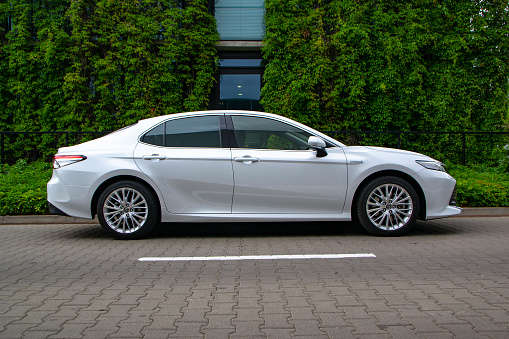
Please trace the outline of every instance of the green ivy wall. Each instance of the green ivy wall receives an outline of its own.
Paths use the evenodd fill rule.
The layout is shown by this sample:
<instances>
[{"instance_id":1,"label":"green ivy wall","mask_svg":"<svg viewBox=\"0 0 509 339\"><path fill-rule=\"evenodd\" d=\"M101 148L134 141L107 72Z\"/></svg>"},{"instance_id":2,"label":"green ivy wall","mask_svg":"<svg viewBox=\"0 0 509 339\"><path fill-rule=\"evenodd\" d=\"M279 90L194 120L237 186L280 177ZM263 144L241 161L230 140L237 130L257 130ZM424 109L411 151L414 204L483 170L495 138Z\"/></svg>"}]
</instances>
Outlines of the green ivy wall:
<instances>
[{"instance_id":1,"label":"green ivy wall","mask_svg":"<svg viewBox=\"0 0 509 339\"><path fill-rule=\"evenodd\" d=\"M489 1L455 0L437 1L421 0L415 1L303 0L266 0L266 34L263 50L266 67L261 101L267 110L286 115L323 129L350 130L408 130L457 131L466 130L487 131L500 130L508 116L509 34L509 6L507 1Z\"/></svg>"},{"instance_id":2,"label":"green ivy wall","mask_svg":"<svg viewBox=\"0 0 509 339\"><path fill-rule=\"evenodd\" d=\"M509 7L506 0L416 0L412 1L312 0L266 0L266 35L262 52L266 63L262 100L265 110L287 116L321 129L332 130L363 130L500 131L508 124L509 28ZM91 130L111 130L150 116L207 108L217 63L217 52L214 46L218 38L215 21L208 11L206 0L169 1L60 0L8 0L0 4L0 130L18 131ZM458 146L458 141L447 140L450 136L438 136L433 139L416 141L416 149L427 153L427 146L446 148ZM469 138L468 147L475 147L484 140ZM481 160L487 153L480 153Z\"/></svg>"},{"instance_id":3,"label":"green ivy wall","mask_svg":"<svg viewBox=\"0 0 509 339\"><path fill-rule=\"evenodd\" d=\"M77 130L112 130L148 117L182 111L206 109L217 61L217 53L214 46L218 39L214 18L209 14L206 0L186 0L184 7L181 1L164 1L141 0L137 1L47 0L11 0L0 4L0 22L4 23L0 36L3 41L0 51L0 130L26 131ZM9 27L8 17L12 19Z\"/></svg>"}]
</instances>

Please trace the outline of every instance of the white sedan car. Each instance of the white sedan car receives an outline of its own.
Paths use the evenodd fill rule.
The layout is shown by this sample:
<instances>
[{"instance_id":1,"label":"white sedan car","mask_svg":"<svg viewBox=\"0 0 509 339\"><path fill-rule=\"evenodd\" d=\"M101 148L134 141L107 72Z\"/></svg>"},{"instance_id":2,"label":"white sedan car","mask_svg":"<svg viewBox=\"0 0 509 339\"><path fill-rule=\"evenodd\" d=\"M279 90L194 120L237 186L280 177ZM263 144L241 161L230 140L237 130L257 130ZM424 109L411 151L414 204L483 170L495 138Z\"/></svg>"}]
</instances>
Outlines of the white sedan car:
<instances>
[{"instance_id":1,"label":"white sedan car","mask_svg":"<svg viewBox=\"0 0 509 339\"><path fill-rule=\"evenodd\" d=\"M47 186L49 206L51 213L91 219L97 214L101 225L116 238L134 239L146 236L159 222L230 222L251 221L262 222L291 221L357 221L372 234L385 236L400 235L408 231L418 219L427 220L460 214L461 209L455 206L455 181L445 170L443 164L427 156L403 150L375 147L347 146L330 137L297 122L274 114L243 111L204 111L169 115L147 119L97 139L74 146L61 148L54 157L53 175Z\"/></svg>"}]
</instances>

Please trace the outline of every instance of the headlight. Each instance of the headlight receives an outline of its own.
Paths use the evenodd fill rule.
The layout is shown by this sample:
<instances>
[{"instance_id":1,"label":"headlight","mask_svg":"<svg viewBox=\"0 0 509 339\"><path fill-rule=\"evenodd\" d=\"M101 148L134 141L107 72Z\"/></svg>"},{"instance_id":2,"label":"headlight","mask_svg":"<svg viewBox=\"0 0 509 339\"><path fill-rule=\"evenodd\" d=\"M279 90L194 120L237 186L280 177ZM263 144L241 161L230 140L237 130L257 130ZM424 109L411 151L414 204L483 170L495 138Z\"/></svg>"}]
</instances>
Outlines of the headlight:
<instances>
[{"instance_id":1,"label":"headlight","mask_svg":"<svg viewBox=\"0 0 509 339\"><path fill-rule=\"evenodd\" d=\"M420 160L416 160L417 163L424 167L428 169L435 170L439 171L446 172L446 169L444 164L440 162L436 161Z\"/></svg>"}]
</instances>

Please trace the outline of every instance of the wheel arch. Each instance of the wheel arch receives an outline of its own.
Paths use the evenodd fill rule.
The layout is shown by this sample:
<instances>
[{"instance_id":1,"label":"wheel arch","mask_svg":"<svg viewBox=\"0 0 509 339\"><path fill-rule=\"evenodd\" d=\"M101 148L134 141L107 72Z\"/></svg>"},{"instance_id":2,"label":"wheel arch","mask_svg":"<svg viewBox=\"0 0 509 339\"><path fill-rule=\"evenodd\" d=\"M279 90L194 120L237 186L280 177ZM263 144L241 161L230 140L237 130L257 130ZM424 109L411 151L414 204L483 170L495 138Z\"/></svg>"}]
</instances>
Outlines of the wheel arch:
<instances>
[{"instance_id":1,"label":"wheel arch","mask_svg":"<svg viewBox=\"0 0 509 339\"><path fill-rule=\"evenodd\" d=\"M161 219L161 213L160 211L162 207L161 202L157 193L154 189L149 183L142 179L138 177L130 175L118 175L108 179L98 186L93 195L91 202L91 210L92 218L96 217L97 211L97 205L99 198L104 190L110 185L116 182L125 180L129 180L137 182L143 185L148 189L149 189L154 196L157 201L159 205L159 214L158 218Z\"/></svg>"},{"instance_id":2,"label":"wheel arch","mask_svg":"<svg viewBox=\"0 0 509 339\"><path fill-rule=\"evenodd\" d=\"M415 190L418 196L420 209L419 215L419 219L424 220L426 219L426 201L424 193L419 183L411 176L401 171L395 170L383 170L378 172L373 173L367 177L358 185L353 198L352 205L352 216L356 216L356 209L357 201L361 192L363 187L373 180L379 177L387 176L391 176L398 177L408 182Z\"/></svg>"}]
</instances>

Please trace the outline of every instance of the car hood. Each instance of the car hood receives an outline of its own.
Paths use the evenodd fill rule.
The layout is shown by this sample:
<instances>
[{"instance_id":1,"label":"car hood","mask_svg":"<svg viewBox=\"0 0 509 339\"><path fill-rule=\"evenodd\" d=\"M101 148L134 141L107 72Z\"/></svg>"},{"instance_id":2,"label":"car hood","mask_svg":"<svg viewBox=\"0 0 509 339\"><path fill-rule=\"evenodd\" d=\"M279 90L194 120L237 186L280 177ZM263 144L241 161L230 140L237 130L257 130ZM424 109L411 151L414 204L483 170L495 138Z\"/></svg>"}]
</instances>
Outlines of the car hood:
<instances>
[{"instance_id":1,"label":"car hood","mask_svg":"<svg viewBox=\"0 0 509 339\"><path fill-rule=\"evenodd\" d=\"M424 157L428 159L435 160L430 157L419 153L400 149L396 149L383 147L369 146L360 146L367 149L375 151L386 152L394 154L405 155L413 156L417 156L421 158Z\"/></svg>"},{"instance_id":2,"label":"car hood","mask_svg":"<svg viewBox=\"0 0 509 339\"><path fill-rule=\"evenodd\" d=\"M376 161L389 163L394 161L398 162L402 161L415 163L415 160L425 160L436 161L436 160L428 156L418 153L410 151L405 150L381 147L369 146L348 146L344 147L344 151L347 157L353 160L358 158L358 160L373 159L379 159Z\"/></svg>"}]
</instances>

